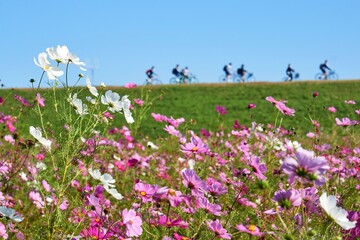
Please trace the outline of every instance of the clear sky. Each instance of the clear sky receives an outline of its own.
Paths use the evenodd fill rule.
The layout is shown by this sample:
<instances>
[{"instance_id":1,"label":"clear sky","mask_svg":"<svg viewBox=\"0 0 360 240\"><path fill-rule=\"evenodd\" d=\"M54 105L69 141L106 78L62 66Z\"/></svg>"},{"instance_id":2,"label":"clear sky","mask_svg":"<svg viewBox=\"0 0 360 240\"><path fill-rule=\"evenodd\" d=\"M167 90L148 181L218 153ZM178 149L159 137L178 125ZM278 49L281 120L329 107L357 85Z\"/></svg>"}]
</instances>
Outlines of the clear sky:
<instances>
[{"instance_id":1,"label":"clear sky","mask_svg":"<svg viewBox=\"0 0 360 240\"><path fill-rule=\"evenodd\" d=\"M327 58L329 67L334 68L342 79L360 79L360 20L359 16L360 0L337 1L333 0L245 0L184 0L180 1L168 0L143 0L133 1L111 0L102 1L80 0L63 0L59 1L41 0L0 0L0 78L7 87L30 87L29 79L34 78L37 82L42 72L33 62L33 58L50 46L67 45L69 49L94 69L94 84L99 85L102 81L107 85L121 86L128 82L140 84L145 81L145 70L155 65L155 71L164 83L168 83L172 69L177 63L182 67L188 66L191 72L197 75L201 82L217 82L224 65L231 61L235 69L245 63L245 68L254 73L257 81L281 81L288 63L301 74L301 79L312 79L319 70L319 65ZM70 68L71 83L75 83L79 69ZM91 76L90 70L85 75ZM83 80L80 85L86 85Z\"/></svg>"}]
</instances>

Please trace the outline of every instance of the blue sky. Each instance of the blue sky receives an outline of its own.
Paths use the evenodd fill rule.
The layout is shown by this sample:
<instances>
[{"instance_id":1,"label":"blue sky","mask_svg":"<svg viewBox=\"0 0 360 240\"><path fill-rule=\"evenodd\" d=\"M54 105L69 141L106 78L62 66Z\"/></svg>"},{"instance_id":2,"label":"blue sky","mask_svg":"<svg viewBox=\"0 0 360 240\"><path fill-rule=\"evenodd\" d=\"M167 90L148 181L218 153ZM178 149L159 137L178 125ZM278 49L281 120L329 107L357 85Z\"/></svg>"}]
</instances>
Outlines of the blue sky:
<instances>
[{"instance_id":1,"label":"blue sky","mask_svg":"<svg viewBox=\"0 0 360 240\"><path fill-rule=\"evenodd\" d=\"M128 82L144 83L146 70L153 65L163 83L167 83L171 75L171 70L177 63L182 67L188 66L191 71L198 76L200 82L217 82L225 63L232 62L235 68L245 63L245 68L254 73L257 81L280 81L285 74L285 68L289 62L300 74L302 79L313 79L320 65L326 58L330 67L336 70L341 79L360 79L360 21L359 17L360 1L356 0L339 1L311 0L293 1L285 0L217 1L213 0L153 1L124 1L116 0L98 1L80 0L44 1L11 0L13 1L0 1L0 44L0 78L7 87L30 87L29 79L33 78L38 81L42 70L33 64L33 58L50 46L65 45L82 60L95 67L93 83L97 85L103 82L107 85L121 86ZM70 83L75 83L77 74L81 72L76 68L70 68ZM91 70L83 74L91 76ZM83 80L80 85L86 85Z\"/></svg>"}]
</instances>

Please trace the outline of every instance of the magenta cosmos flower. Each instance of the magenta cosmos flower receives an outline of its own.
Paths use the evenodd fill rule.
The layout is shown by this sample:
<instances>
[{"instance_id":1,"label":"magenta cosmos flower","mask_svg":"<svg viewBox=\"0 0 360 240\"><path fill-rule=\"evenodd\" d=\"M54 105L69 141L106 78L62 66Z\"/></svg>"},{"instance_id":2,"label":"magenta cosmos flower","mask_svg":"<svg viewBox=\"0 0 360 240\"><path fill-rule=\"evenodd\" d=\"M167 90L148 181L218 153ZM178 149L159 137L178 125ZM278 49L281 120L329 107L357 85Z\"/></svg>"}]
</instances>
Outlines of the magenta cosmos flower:
<instances>
[{"instance_id":1,"label":"magenta cosmos flower","mask_svg":"<svg viewBox=\"0 0 360 240\"><path fill-rule=\"evenodd\" d=\"M256 105L253 103L249 103L251 104L248 104L247 108L250 109L256 108Z\"/></svg>"},{"instance_id":2,"label":"magenta cosmos flower","mask_svg":"<svg viewBox=\"0 0 360 240\"><path fill-rule=\"evenodd\" d=\"M142 221L140 217L138 216L136 216L136 212L132 209L128 210L129 209L124 209L122 212L122 216L123 222L126 226L126 235L129 237L137 237L141 235L143 230L142 229L141 224L142 226Z\"/></svg>"},{"instance_id":3,"label":"magenta cosmos flower","mask_svg":"<svg viewBox=\"0 0 360 240\"><path fill-rule=\"evenodd\" d=\"M307 182L311 182L315 181L315 184L319 185L323 185L325 181L323 174L329 169L328 161L323 157L315 157L314 152L310 151L300 148L298 148L295 154L296 159L290 157L286 157L281 167L284 172L289 175L288 181L291 185L297 178L301 181Z\"/></svg>"},{"instance_id":4,"label":"magenta cosmos flower","mask_svg":"<svg viewBox=\"0 0 360 240\"><path fill-rule=\"evenodd\" d=\"M227 113L226 108L222 106L218 105L216 106L216 110L219 114L220 115L226 115Z\"/></svg>"},{"instance_id":5,"label":"magenta cosmos flower","mask_svg":"<svg viewBox=\"0 0 360 240\"><path fill-rule=\"evenodd\" d=\"M231 239L231 234L228 234L227 231L222 225L218 219L214 220L216 221L212 221L208 222L208 226L211 231L216 235L216 238L225 239Z\"/></svg>"},{"instance_id":6,"label":"magenta cosmos flower","mask_svg":"<svg viewBox=\"0 0 360 240\"><path fill-rule=\"evenodd\" d=\"M335 113L337 111L335 107L331 106L329 108L328 106L328 111L333 112L331 113Z\"/></svg>"},{"instance_id":7,"label":"magenta cosmos flower","mask_svg":"<svg viewBox=\"0 0 360 240\"><path fill-rule=\"evenodd\" d=\"M240 232L244 232L249 234L253 236L262 236L265 234L262 232L260 232L259 228L256 226L251 224L249 225L238 224L240 225L236 225L236 229L240 231Z\"/></svg>"}]
</instances>

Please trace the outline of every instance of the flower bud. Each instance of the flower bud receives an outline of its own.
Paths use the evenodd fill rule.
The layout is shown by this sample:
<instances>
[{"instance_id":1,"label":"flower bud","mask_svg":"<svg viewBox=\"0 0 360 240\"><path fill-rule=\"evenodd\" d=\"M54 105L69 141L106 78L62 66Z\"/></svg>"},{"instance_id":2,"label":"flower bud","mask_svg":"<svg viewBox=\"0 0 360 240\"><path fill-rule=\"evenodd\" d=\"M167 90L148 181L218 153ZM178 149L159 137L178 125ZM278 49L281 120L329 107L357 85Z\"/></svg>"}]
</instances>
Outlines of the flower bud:
<instances>
[{"instance_id":1,"label":"flower bud","mask_svg":"<svg viewBox=\"0 0 360 240\"><path fill-rule=\"evenodd\" d=\"M314 92L313 95L314 99L315 98L318 96L318 92Z\"/></svg>"}]
</instances>

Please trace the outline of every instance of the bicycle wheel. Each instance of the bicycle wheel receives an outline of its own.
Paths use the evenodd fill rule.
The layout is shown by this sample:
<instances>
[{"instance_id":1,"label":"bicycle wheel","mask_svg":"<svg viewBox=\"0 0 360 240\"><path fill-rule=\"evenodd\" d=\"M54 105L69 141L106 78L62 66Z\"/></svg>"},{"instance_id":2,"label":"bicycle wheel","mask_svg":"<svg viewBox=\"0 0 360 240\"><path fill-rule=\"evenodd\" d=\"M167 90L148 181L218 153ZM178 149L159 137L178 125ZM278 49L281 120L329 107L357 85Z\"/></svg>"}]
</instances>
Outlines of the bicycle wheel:
<instances>
[{"instance_id":1,"label":"bicycle wheel","mask_svg":"<svg viewBox=\"0 0 360 240\"><path fill-rule=\"evenodd\" d=\"M315 79L318 80L322 80L324 78L322 73L318 73L315 75Z\"/></svg>"},{"instance_id":2,"label":"bicycle wheel","mask_svg":"<svg viewBox=\"0 0 360 240\"><path fill-rule=\"evenodd\" d=\"M169 82L171 83L169 84L179 84L180 83L180 79L175 77L171 77L173 78L170 78Z\"/></svg>"},{"instance_id":3,"label":"bicycle wheel","mask_svg":"<svg viewBox=\"0 0 360 240\"><path fill-rule=\"evenodd\" d=\"M162 84L161 80L160 80L156 78L152 79L152 85L157 85Z\"/></svg>"},{"instance_id":4,"label":"bicycle wheel","mask_svg":"<svg viewBox=\"0 0 360 240\"><path fill-rule=\"evenodd\" d=\"M283 77L282 80L284 82L286 82L290 79L287 77Z\"/></svg>"},{"instance_id":5,"label":"bicycle wheel","mask_svg":"<svg viewBox=\"0 0 360 240\"><path fill-rule=\"evenodd\" d=\"M334 72L334 73L329 74L328 79L331 80L338 80L339 78L338 74Z\"/></svg>"},{"instance_id":6,"label":"bicycle wheel","mask_svg":"<svg viewBox=\"0 0 360 240\"><path fill-rule=\"evenodd\" d=\"M226 82L226 78L225 74L221 75L219 78L219 82L222 83L226 83L227 81Z\"/></svg>"},{"instance_id":7,"label":"bicycle wheel","mask_svg":"<svg viewBox=\"0 0 360 240\"><path fill-rule=\"evenodd\" d=\"M193 78L189 78L188 83L191 84L195 84L199 83L199 80L195 77L191 77Z\"/></svg>"}]
</instances>

